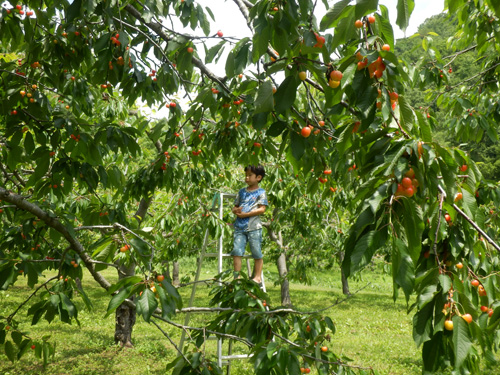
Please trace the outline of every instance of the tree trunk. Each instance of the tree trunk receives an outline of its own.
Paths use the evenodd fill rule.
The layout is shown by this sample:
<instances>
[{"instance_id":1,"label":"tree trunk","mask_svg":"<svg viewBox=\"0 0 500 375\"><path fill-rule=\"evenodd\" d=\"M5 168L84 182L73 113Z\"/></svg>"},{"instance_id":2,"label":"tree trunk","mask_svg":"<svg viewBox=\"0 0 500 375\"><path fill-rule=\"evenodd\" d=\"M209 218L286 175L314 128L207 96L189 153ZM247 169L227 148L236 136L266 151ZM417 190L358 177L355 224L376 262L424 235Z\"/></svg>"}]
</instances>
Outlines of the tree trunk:
<instances>
[{"instance_id":1,"label":"tree trunk","mask_svg":"<svg viewBox=\"0 0 500 375\"><path fill-rule=\"evenodd\" d=\"M263 223L263 225L267 230L269 238L279 246L282 252L277 261L277 266L279 273L281 284L281 306L292 306L289 288L289 281L287 277L286 252L283 242L281 232L280 230L277 235L271 227L270 223ZM277 210L275 208L274 215L277 215Z\"/></svg>"},{"instance_id":2,"label":"tree trunk","mask_svg":"<svg viewBox=\"0 0 500 375\"><path fill-rule=\"evenodd\" d=\"M287 278L287 273L286 256L284 250L277 260L277 266L281 282L281 306L292 306L291 299L289 289L289 281Z\"/></svg>"},{"instance_id":3,"label":"tree trunk","mask_svg":"<svg viewBox=\"0 0 500 375\"><path fill-rule=\"evenodd\" d=\"M122 347L132 347L132 333L133 327L136 321L136 310L127 304L123 303L115 310L115 332L114 337L115 343L119 343ZM135 275L135 262L129 266L120 265L119 279L123 279L124 277L131 276ZM133 297L129 298L133 300Z\"/></svg>"},{"instance_id":4,"label":"tree trunk","mask_svg":"<svg viewBox=\"0 0 500 375\"><path fill-rule=\"evenodd\" d=\"M351 295L350 291L349 290L348 280L342 268L342 264L344 259L344 253L342 250L339 254L339 262L341 270L341 278L343 294L346 295Z\"/></svg>"},{"instance_id":5,"label":"tree trunk","mask_svg":"<svg viewBox=\"0 0 500 375\"><path fill-rule=\"evenodd\" d=\"M173 262L172 280L172 284L175 286L176 286L180 285L179 274L179 263L176 261Z\"/></svg>"},{"instance_id":6,"label":"tree trunk","mask_svg":"<svg viewBox=\"0 0 500 375\"><path fill-rule=\"evenodd\" d=\"M115 333L114 335L115 343L119 343L123 347L132 347L132 331L136 321L136 309L124 302L115 310ZM140 226L152 200L150 197L149 199L141 199L138 210L134 216ZM136 263L132 263L128 265L119 264L119 280L120 280L126 277L135 275ZM133 300L133 296L131 296L130 300Z\"/></svg>"}]
</instances>

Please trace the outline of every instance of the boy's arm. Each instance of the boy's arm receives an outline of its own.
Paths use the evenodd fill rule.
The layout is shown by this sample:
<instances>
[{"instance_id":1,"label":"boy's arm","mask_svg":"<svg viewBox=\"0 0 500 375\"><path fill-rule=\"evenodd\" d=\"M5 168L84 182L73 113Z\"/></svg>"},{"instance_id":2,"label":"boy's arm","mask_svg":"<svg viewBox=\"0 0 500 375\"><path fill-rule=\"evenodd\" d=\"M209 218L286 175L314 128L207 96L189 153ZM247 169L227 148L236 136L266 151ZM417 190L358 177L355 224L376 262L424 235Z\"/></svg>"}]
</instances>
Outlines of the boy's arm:
<instances>
[{"instance_id":1,"label":"boy's arm","mask_svg":"<svg viewBox=\"0 0 500 375\"><path fill-rule=\"evenodd\" d=\"M233 207L233 212L240 218L244 218L256 216L263 214L266 210L266 207L268 206L263 205L259 205L259 207L249 212L244 213L240 211L239 213L235 212Z\"/></svg>"}]
</instances>

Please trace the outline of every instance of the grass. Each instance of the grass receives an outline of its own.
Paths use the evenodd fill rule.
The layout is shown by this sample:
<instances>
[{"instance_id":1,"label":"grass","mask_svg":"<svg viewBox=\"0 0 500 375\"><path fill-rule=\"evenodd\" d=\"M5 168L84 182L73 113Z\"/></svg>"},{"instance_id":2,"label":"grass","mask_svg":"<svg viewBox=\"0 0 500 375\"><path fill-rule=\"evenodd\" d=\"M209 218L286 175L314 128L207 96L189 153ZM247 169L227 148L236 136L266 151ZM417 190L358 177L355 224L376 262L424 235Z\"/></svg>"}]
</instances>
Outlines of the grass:
<instances>
[{"instance_id":1,"label":"grass","mask_svg":"<svg viewBox=\"0 0 500 375\"><path fill-rule=\"evenodd\" d=\"M86 311L80 298L76 297L81 327L75 324L69 325L56 320L50 324L44 321L32 327L25 306L16 317L22 323L22 329L34 339L40 339L43 335L52 334L51 340L57 344L55 357L45 370L33 353L29 353L16 363L10 363L0 347L0 373L6 375L25 373L36 374L70 374L74 375L111 374L164 374L166 365L177 356L174 347L154 325L145 323L139 316L133 332L134 349L122 349L114 344L114 315L104 318L109 298L87 273L82 283L94 305L93 312ZM407 315L404 298L392 301L392 281L378 269L364 272L362 279L350 281L351 292L362 289L351 298L324 312L336 323L336 332L329 346L335 353L344 355L352 360L351 364L375 368L382 374L421 374L421 353L412 340L412 314ZM329 273L316 273L311 286L291 284L292 301L297 309L306 311L319 310L343 298L339 271ZM0 293L0 316L9 315L31 292L30 288L20 283L14 287ZM274 265L268 264L265 268L266 285L271 298L271 305L279 305L280 288L274 282L278 276ZM239 360L232 363L232 373L240 375L253 374L251 363L245 360ZM208 306L208 286L198 286L195 302L195 306ZM205 260L201 278L210 278L217 273L215 263ZM161 323L162 329L167 332L175 343L179 343L180 333L177 328ZM202 326L211 316L206 314L192 315L189 326ZM181 271L191 276L195 266L194 260L187 259L181 262ZM186 306L191 292L191 288L180 288ZM215 355L215 341L208 341L206 351ZM110 281L116 280L116 273L112 270L103 272ZM183 324L184 316L180 314L175 321ZM235 347L235 353L245 348Z\"/></svg>"}]
</instances>

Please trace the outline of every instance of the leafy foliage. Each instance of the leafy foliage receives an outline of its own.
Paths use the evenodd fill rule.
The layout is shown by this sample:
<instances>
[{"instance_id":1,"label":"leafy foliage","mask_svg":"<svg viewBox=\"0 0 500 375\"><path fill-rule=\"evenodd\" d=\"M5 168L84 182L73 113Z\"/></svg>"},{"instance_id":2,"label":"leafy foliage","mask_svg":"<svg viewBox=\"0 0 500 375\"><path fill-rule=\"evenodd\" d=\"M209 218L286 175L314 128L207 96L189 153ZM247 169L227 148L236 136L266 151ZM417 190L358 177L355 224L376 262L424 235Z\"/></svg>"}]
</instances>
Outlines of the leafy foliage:
<instances>
[{"instance_id":1,"label":"leafy foliage","mask_svg":"<svg viewBox=\"0 0 500 375\"><path fill-rule=\"evenodd\" d=\"M447 148L434 137L437 107L446 112L456 136L481 140L484 134L497 141L498 55L488 53L499 48L499 10L494 2L447 1L458 29L448 43L461 51L444 57L428 31L422 39L423 52L416 63L397 54L387 8L375 1L339 1L317 20L313 0L236 2L246 19L253 36L235 40L210 33L210 10L188 0L123 4L113 1L8 4L1 8L0 109L1 183L0 286L4 291L25 275L31 288L38 284L38 275L49 268L57 270L57 279L47 281L40 300L29 307L34 322L59 318L64 322L78 321L72 292L78 290L89 308L92 304L78 284L84 266L110 295L108 315L125 304L148 321L160 318L166 322L183 304L172 283L161 279L165 262L200 248L203 231L216 237L229 230L226 220L212 214L207 201L216 189L236 190L235 165L265 164L270 178L272 212L268 232L283 234L291 246L274 246L274 257L287 250L292 276L307 281L304 266L331 265L337 254L346 275L355 275L380 251L392 262L394 297L401 288L414 315L414 339L422 348L425 371L437 372L449 366L460 372L478 372L479 348L489 360L498 344L497 219L487 215L499 202L499 187L486 181L469 155L459 148ZM215 335L245 337L252 351L256 373L296 374L301 362L318 367L319 373L356 371L319 344L335 331L332 323L318 315L305 318L295 311L265 311L261 293L244 278L214 289L214 303L231 308L209 324ZM168 365L174 373L221 373L198 349ZM453 87L445 70L452 58L472 52L481 67ZM8 336L6 326L14 323L15 311L1 328L5 352L12 361L23 354L28 343L16 333ZM397 23L403 29L407 26L414 0L399 0ZM416 99L409 94L417 87L428 91L426 101L433 102L423 113L415 108ZM143 105L168 109L163 119L153 121L136 109ZM162 25L170 17L205 36L193 36ZM111 265L123 273L113 286L98 271ZM219 77L205 65L214 60L225 67L225 77ZM45 363L54 350L45 339L40 351ZM206 337L198 335L194 343L199 349ZM175 97L182 90L190 102ZM225 61L220 61L223 49L229 51ZM464 322L469 313L474 322Z\"/></svg>"}]
</instances>

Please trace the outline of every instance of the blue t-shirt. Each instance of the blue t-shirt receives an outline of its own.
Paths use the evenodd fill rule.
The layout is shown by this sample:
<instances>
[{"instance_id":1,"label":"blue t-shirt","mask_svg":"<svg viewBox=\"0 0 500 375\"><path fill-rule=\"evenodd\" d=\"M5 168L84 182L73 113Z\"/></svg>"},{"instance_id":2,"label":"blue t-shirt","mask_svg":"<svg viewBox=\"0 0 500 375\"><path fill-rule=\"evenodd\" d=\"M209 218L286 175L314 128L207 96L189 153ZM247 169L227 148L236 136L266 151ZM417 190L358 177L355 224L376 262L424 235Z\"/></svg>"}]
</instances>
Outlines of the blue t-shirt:
<instances>
[{"instance_id":1,"label":"blue t-shirt","mask_svg":"<svg viewBox=\"0 0 500 375\"><path fill-rule=\"evenodd\" d=\"M268 206L268 204L266 191L261 188L255 189L257 190L248 191L247 188L241 188L238 193L235 200L234 205L242 208L243 213L249 212L257 208L262 205ZM245 218L241 218L237 217L234 225L235 229L247 232L262 228L262 224L260 219L260 215Z\"/></svg>"}]
</instances>

